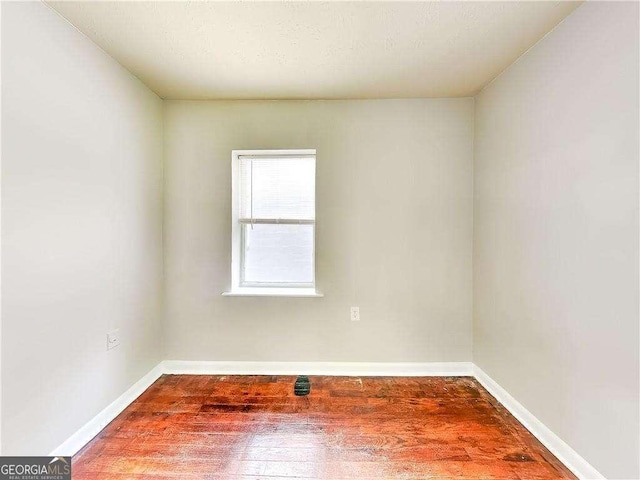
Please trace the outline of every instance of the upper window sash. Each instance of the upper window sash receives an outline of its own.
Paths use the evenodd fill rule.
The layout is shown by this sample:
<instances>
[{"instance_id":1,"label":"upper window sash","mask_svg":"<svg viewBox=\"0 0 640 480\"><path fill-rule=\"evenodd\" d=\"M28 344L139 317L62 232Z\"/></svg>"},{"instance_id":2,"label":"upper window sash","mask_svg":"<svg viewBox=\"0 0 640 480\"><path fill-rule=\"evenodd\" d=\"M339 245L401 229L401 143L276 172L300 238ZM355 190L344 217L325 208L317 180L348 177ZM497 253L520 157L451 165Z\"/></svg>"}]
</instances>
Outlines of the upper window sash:
<instances>
[{"instance_id":1,"label":"upper window sash","mask_svg":"<svg viewBox=\"0 0 640 480\"><path fill-rule=\"evenodd\" d=\"M242 222L255 223L260 220L264 223L311 223L315 218L315 155L289 151L286 155L266 154L237 154L238 182L238 214L236 218ZM293 222L296 220L304 222Z\"/></svg>"}]
</instances>

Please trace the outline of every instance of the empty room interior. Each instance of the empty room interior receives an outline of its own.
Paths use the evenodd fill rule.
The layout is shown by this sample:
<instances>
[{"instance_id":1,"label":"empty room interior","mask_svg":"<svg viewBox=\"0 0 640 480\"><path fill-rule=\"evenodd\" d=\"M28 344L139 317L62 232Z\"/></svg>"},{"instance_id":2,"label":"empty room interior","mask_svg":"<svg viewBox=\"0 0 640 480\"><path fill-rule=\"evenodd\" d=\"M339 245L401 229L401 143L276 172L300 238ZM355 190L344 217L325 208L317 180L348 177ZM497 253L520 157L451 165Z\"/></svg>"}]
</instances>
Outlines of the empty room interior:
<instances>
[{"instance_id":1,"label":"empty room interior","mask_svg":"<svg viewBox=\"0 0 640 480\"><path fill-rule=\"evenodd\" d=\"M1 211L0 478L112 480L470 479L474 480L640 479L640 187L640 4L635 1L216 2L182 1L2 1L1 6Z\"/></svg>"}]
</instances>

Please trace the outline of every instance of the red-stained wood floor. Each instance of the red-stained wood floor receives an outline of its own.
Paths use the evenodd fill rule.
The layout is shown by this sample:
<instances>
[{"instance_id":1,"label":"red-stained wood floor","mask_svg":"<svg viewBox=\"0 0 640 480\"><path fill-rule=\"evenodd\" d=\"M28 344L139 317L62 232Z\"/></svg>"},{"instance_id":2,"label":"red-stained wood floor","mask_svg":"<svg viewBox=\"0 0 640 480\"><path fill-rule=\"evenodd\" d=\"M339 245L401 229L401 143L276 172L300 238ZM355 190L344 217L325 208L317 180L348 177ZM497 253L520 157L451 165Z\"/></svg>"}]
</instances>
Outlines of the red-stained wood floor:
<instances>
[{"instance_id":1,"label":"red-stained wood floor","mask_svg":"<svg viewBox=\"0 0 640 480\"><path fill-rule=\"evenodd\" d=\"M334 479L489 479L536 480L576 478L492 397L472 377L311 377L312 391L308 397L293 396L294 376L209 376L165 375L157 381L73 458L73 478L86 480L221 479L289 480L293 478Z\"/></svg>"}]
</instances>

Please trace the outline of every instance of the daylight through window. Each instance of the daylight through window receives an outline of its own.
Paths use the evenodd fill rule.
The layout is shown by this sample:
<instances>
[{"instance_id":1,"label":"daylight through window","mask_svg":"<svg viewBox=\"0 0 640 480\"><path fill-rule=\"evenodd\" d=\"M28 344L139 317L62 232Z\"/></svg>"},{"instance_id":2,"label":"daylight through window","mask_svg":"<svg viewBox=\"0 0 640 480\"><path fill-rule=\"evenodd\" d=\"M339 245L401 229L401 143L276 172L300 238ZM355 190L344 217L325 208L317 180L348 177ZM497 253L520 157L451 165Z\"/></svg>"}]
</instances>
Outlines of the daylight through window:
<instances>
[{"instance_id":1,"label":"daylight through window","mask_svg":"<svg viewBox=\"0 0 640 480\"><path fill-rule=\"evenodd\" d=\"M314 260L315 240L315 150L283 150L279 151L233 151L234 186L234 223L233 227L234 267L234 288L313 288L315 284L315 264Z\"/></svg>"}]
</instances>

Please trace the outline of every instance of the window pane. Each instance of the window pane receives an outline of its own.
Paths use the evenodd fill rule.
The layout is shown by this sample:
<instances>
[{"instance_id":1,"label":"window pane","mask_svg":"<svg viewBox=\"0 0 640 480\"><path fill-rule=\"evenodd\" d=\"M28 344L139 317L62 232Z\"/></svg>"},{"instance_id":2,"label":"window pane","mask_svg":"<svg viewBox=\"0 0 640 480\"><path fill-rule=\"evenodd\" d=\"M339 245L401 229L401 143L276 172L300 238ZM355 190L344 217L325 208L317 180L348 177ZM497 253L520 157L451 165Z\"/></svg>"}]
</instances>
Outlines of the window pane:
<instances>
[{"instance_id":1,"label":"window pane","mask_svg":"<svg viewBox=\"0 0 640 480\"><path fill-rule=\"evenodd\" d=\"M261 224L259 225L243 225L244 255L244 283L313 283L314 279L313 267L314 225L283 225Z\"/></svg>"},{"instance_id":2,"label":"window pane","mask_svg":"<svg viewBox=\"0 0 640 480\"><path fill-rule=\"evenodd\" d=\"M297 158L275 159L241 159L240 186L241 193L240 210L240 218L287 219L315 219L315 158Z\"/></svg>"}]
</instances>

